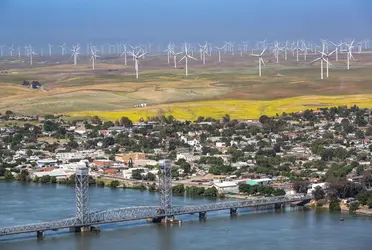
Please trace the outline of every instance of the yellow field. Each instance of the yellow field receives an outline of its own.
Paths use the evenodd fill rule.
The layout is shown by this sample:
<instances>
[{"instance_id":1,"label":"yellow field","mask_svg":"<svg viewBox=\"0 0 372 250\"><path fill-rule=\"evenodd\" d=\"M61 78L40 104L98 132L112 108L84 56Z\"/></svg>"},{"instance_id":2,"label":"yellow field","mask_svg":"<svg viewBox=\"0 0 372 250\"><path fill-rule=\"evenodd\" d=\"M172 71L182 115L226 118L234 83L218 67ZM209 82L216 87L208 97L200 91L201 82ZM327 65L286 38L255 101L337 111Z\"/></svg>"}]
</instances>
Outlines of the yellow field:
<instances>
[{"instance_id":1,"label":"yellow field","mask_svg":"<svg viewBox=\"0 0 372 250\"><path fill-rule=\"evenodd\" d=\"M346 105L349 106L356 105L365 108L372 108L372 95L367 95L324 96L307 96L270 100L266 101L244 100L226 100L206 101L178 103L166 105L160 105L143 108L136 108L120 111L96 111L78 112L68 113L73 117L85 117L98 116L105 120L118 120L123 116L128 116L132 121L137 121L142 118L145 119L148 117L162 115L173 115L176 119L183 120L195 120L200 116L217 118L221 118L224 114L229 114L231 118L240 119L257 119L262 115L274 116L286 112L295 112L307 109L315 109L323 107L329 107Z\"/></svg>"}]
</instances>

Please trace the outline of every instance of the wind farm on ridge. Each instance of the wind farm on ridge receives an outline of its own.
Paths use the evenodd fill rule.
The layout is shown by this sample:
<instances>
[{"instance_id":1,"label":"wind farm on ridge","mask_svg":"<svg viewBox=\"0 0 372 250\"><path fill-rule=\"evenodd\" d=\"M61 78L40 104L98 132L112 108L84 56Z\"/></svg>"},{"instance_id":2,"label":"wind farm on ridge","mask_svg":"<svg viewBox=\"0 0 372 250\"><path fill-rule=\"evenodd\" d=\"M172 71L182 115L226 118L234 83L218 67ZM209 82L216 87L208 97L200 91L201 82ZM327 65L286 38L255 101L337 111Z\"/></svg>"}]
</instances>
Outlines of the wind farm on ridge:
<instances>
[{"instance_id":1,"label":"wind farm on ridge","mask_svg":"<svg viewBox=\"0 0 372 250\"><path fill-rule=\"evenodd\" d=\"M287 41L270 41L266 40L254 41L210 43L206 41L199 43L170 43L155 50L155 46L148 42L141 44L122 43L93 45L89 43L83 48L81 44L68 45L64 42L60 45L48 44L42 48L30 45L20 46L0 44L0 82L3 90L1 94L0 111L13 110L20 113L37 114L54 113L70 115L74 117L97 115L110 119L126 115L135 120L161 114L173 115L179 119L195 119L200 116L222 117L226 112L237 119L256 118L264 114L273 115L277 113L298 111L307 108L357 104L363 107L372 107L372 89L370 84L372 56L369 40L346 39L342 41L333 41L322 39L315 43L303 40ZM21 85L24 80L30 81L36 80L43 84L40 89L31 89ZM147 105L139 107L139 102Z\"/></svg>"}]
</instances>

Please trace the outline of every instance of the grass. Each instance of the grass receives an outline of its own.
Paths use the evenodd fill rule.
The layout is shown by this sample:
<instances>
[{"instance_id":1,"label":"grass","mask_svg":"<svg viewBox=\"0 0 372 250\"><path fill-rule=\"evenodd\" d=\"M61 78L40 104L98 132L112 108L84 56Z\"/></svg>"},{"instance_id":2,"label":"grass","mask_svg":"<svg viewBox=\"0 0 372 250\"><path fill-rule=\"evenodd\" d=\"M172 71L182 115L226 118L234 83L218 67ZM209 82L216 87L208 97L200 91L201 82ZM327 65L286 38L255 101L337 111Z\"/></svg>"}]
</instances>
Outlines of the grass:
<instances>
[{"instance_id":1,"label":"grass","mask_svg":"<svg viewBox=\"0 0 372 250\"><path fill-rule=\"evenodd\" d=\"M199 116L208 117L212 117L218 119L227 114L236 119L256 119L263 115L274 116L278 114L301 111L307 109L315 109L325 107L340 106L345 105L349 106L356 105L362 107L372 107L372 95L348 95L343 96L306 96L268 100L227 100L205 101L194 102L176 103L168 105L160 105L152 107L142 108L135 108L127 110L117 111L96 111L76 112L68 113L73 117L89 117L97 115L103 119L113 121L118 120L123 116L127 116L132 120L137 121L142 118L145 119L148 117L162 115L173 115L176 119L185 120L196 120Z\"/></svg>"},{"instance_id":2,"label":"grass","mask_svg":"<svg viewBox=\"0 0 372 250\"><path fill-rule=\"evenodd\" d=\"M224 54L221 65L216 62L216 57L209 58L208 64L204 67L199 60L191 63L188 77L184 77L184 69L171 69L172 65L166 65L166 58L149 57L141 63L140 79L134 79L132 62L128 60L128 66L124 66L121 59L111 59L98 63L95 72L83 57L76 67L71 66L71 59L56 58L60 63L56 64L52 61L43 65L28 66L20 64L2 64L8 71L0 76L0 113L10 110L20 114L34 115L55 114L69 114L73 117L83 117L98 115L105 119L115 120L125 115L134 120L162 114L173 115L179 119L195 119L199 116L210 116L219 118L228 112L232 117L243 119L256 118L263 114L273 115L277 113L297 111L317 107L358 104L363 107L372 107L367 99L372 95L371 74L367 60L372 61L372 57L367 55L353 61L352 70L346 72L344 59L333 63L329 79L319 80L319 65L302 62L297 63L293 59L276 64L266 57L267 67L263 67L263 77L257 77L257 60L247 57L231 57ZM32 90L21 85L23 80L39 80L45 84L42 90ZM138 103L147 103L148 108L133 108ZM120 69L109 73L108 69ZM181 62L178 67L184 67Z\"/></svg>"}]
</instances>

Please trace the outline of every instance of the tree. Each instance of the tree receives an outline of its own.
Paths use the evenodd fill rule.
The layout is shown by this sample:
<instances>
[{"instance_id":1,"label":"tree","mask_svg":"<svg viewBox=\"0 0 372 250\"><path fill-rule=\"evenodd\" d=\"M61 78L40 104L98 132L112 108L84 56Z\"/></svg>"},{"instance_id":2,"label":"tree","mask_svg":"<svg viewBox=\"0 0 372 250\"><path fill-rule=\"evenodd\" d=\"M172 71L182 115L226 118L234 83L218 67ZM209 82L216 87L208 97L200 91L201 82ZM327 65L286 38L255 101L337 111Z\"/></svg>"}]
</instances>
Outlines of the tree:
<instances>
[{"instance_id":1,"label":"tree","mask_svg":"<svg viewBox=\"0 0 372 250\"><path fill-rule=\"evenodd\" d=\"M4 177L5 180L13 180L14 178L13 173L12 175L11 171L7 170L5 170Z\"/></svg>"},{"instance_id":2,"label":"tree","mask_svg":"<svg viewBox=\"0 0 372 250\"><path fill-rule=\"evenodd\" d=\"M183 184L178 184L180 185L173 186L172 189L172 193L178 195L184 195L185 191L185 188Z\"/></svg>"},{"instance_id":3,"label":"tree","mask_svg":"<svg viewBox=\"0 0 372 250\"><path fill-rule=\"evenodd\" d=\"M53 175L50 179L50 183L55 184L57 183L57 178L54 176Z\"/></svg>"},{"instance_id":4,"label":"tree","mask_svg":"<svg viewBox=\"0 0 372 250\"><path fill-rule=\"evenodd\" d=\"M121 183L117 180L113 180L111 181L109 186L111 187L109 188L115 188L119 186L120 184Z\"/></svg>"},{"instance_id":5,"label":"tree","mask_svg":"<svg viewBox=\"0 0 372 250\"><path fill-rule=\"evenodd\" d=\"M121 117L120 121L120 125L126 127L127 127L129 128L133 126L133 122L127 117Z\"/></svg>"},{"instance_id":6,"label":"tree","mask_svg":"<svg viewBox=\"0 0 372 250\"><path fill-rule=\"evenodd\" d=\"M259 117L259 121L262 125L263 124L269 121L270 119L268 116L264 115L263 115Z\"/></svg>"},{"instance_id":7,"label":"tree","mask_svg":"<svg viewBox=\"0 0 372 250\"><path fill-rule=\"evenodd\" d=\"M148 172L146 176L146 180L151 181L155 181L156 179L156 175L150 172Z\"/></svg>"},{"instance_id":8,"label":"tree","mask_svg":"<svg viewBox=\"0 0 372 250\"><path fill-rule=\"evenodd\" d=\"M26 152L27 156L30 156L28 157L32 156L33 153L32 150L28 149Z\"/></svg>"},{"instance_id":9,"label":"tree","mask_svg":"<svg viewBox=\"0 0 372 250\"><path fill-rule=\"evenodd\" d=\"M358 203L360 202L354 201L356 202L351 202L349 205L349 210L350 212L354 212L358 209L359 209L360 204Z\"/></svg>"},{"instance_id":10,"label":"tree","mask_svg":"<svg viewBox=\"0 0 372 250\"><path fill-rule=\"evenodd\" d=\"M9 116L14 114L11 110L7 110L5 113L5 115Z\"/></svg>"},{"instance_id":11,"label":"tree","mask_svg":"<svg viewBox=\"0 0 372 250\"><path fill-rule=\"evenodd\" d=\"M218 193L218 190L214 187L210 187L212 188L207 188L204 193L204 196L209 197L217 197Z\"/></svg>"},{"instance_id":12,"label":"tree","mask_svg":"<svg viewBox=\"0 0 372 250\"><path fill-rule=\"evenodd\" d=\"M98 180L97 182L97 186L102 187L106 186L105 185L105 182L101 180Z\"/></svg>"},{"instance_id":13,"label":"tree","mask_svg":"<svg viewBox=\"0 0 372 250\"><path fill-rule=\"evenodd\" d=\"M91 119L91 121L92 123L97 125L101 125L102 123L101 119L97 116L93 116Z\"/></svg>"},{"instance_id":14,"label":"tree","mask_svg":"<svg viewBox=\"0 0 372 250\"><path fill-rule=\"evenodd\" d=\"M308 187L309 189L310 182L308 181L297 181L293 183L293 189L298 193L307 193Z\"/></svg>"},{"instance_id":15,"label":"tree","mask_svg":"<svg viewBox=\"0 0 372 250\"><path fill-rule=\"evenodd\" d=\"M323 189L324 188L322 188L319 186L318 185L315 189L315 190L312 191L312 195L313 195L315 200L317 201L323 199L324 199L325 195L325 193Z\"/></svg>"},{"instance_id":16,"label":"tree","mask_svg":"<svg viewBox=\"0 0 372 250\"><path fill-rule=\"evenodd\" d=\"M30 181L30 178L28 170L24 169L25 170L22 170L18 176L19 181L23 182L27 182Z\"/></svg>"},{"instance_id":17,"label":"tree","mask_svg":"<svg viewBox=\"0 0 372 250\"><path fill-rule=\"evenodd\" d=\"M329 205L329 210L332 211L340 211L341 209L338 198L332 198Z\"/></svg>"},{"instance_id":18,"label":"tree","mask_svg":"<svg viewBox=\"0 0 372 250\"><path fill-rule=\"evenodd\" d=\"M106 137L104 138L102 143L104 148L105 148L107 147L115 144L115 140L114 138L110 136L111 137Z\"/></svg>"},{"instance_id":19,"label":"tree","mask_svg":"<svg viewBox=\"0 0 372 250\"><path fill-rule=\"evenodd\" d=\"M185 174L189 174L191 171L191 167L189 163L187 162L185 162L180 165L181 169L183 169Z\"/></svg>"},{"instance_id":20,"label":"tree","mask_svg":"<svg viewBox=\"0 0 372 250\"><path fill-rule=\"evenodd\" d=\"M132 173L132 179L138 180L142 180L142 173L145 171L142 169L135 169L137 170L133 170Z\"/></svg>"},{"instance_id":21,"label":"tree","mask_svg":"<svg viewBox=\"0 0 372 250\"><path fill-rule=\"evenodd\" d=\"M370 196L367 201L366 206L367 204L368 208L372 208L372 196Z\"/></svg>"},{"instance_id":22,"label":"tree","mask_svg":"<svg viewBox=\"0 0 372 250\"><path fill-rule=\"evenodd\" d=\"M44 121L44 131L48 132L57 131L59 127L58 124L49 120L45 120L47 121Z\"/></svg>"}]
</instances>

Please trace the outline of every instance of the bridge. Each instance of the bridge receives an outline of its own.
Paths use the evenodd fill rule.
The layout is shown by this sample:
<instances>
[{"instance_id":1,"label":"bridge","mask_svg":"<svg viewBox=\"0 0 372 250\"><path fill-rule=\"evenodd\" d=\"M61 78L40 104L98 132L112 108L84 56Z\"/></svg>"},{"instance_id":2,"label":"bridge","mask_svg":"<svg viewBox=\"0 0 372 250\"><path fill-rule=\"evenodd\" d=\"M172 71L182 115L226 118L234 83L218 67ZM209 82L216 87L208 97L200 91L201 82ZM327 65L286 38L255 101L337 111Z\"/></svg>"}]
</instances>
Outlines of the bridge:
<instances>
[{"instance_id":1,"label":"bridge","mask_svg":"<svg viewBox=\"0 0 372 250\"><path fill-rule=\"evenodd\" d=\"M311 201L312 195L297 195L269 197L236 201L220 202L208 204L185 206L172 206L171 199L172 192L170 163L167 159L159 163L162 173L159 184L160 196L160 206L142 206L111 209L93 212L89 212L88 208L88 169L84 168L78 168L76 175L76 216L74 217L54 221L23 225L0 228L0 236L36 232L39 238L44 237L44 232L50 230L57 231L55 230L67 228L71 231L76 232L90 231L94 230L96 225L119 222L148 219L155 221L172 222L175 216L187 214L199 214L199 218L206 218L207 212L223 210L229 210L232 215L237 214L238 208L279 207L284 204L289 203Z\"/></svg>"}]
</instances>

